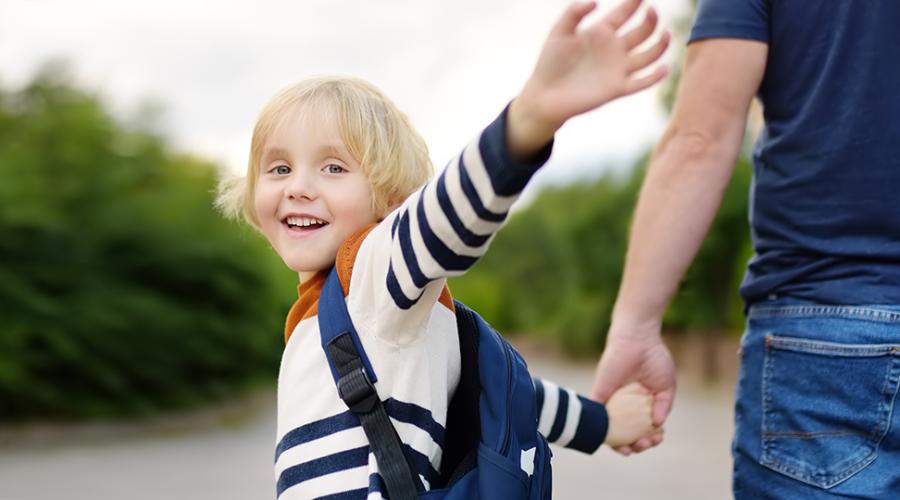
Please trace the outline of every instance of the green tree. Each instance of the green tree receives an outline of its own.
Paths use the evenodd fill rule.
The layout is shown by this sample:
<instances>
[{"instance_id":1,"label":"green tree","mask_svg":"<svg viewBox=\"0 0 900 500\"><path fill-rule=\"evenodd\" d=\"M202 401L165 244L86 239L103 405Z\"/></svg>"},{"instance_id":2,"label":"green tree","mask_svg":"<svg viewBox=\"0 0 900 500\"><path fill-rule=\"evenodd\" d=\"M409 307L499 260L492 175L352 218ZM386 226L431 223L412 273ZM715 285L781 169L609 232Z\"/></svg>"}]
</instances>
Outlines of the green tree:
<instances>
[{"instance_id":1,"label":"green tree","mask_svg":"<svg viewBox=\"0 0 900 500\"><path fill-rule=\"evenodd\" d=\"M81 417L150 412L225 396L260 380L272 381L281 345L280 322L290 302L291 281L259 239L222 220L211 208L216 169L207 162L171 152L162 139L140 128L125 127L110 116L98 97L71 86L53 67L20 91L0 91L0 420L33 417Z\"/></svg>"}]
</instances>

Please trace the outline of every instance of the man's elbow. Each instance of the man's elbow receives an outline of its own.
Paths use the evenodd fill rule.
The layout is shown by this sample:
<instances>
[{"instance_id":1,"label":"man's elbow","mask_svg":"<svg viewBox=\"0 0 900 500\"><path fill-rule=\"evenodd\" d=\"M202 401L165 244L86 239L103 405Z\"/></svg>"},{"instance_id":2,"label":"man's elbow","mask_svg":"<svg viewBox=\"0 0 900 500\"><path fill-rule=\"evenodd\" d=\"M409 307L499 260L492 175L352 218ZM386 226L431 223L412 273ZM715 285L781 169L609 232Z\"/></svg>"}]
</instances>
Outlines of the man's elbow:
<instances>
[{"instance_id":1,"label":"man's elbow","mask_svg":"<svg viewBox=\"0 0 900 500\"><path fill-rule=\"evenodd\" d=\"M698 170L707 173L711 170L724 170L730 173L738 154L743 137L742 130L728 132L720 128L711 127L683 126L672 123L669 127L657 145L653 157L653 164L665 165L669 168L681 171L688 170Z\"/></svg>"}]
</instances>

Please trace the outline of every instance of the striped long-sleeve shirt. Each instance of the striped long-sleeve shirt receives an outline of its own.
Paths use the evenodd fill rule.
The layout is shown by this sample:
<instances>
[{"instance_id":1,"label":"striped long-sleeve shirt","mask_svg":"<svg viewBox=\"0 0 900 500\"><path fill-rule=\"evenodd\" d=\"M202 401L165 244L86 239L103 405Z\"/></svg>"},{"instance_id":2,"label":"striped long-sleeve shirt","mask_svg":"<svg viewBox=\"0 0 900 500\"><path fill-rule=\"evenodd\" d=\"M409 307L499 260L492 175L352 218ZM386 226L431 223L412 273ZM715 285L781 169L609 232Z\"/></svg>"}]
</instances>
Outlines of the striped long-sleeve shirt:
<instances>
[{"instance_id":1,"label":"striped long-sleeve shirt","mask_svg":"<svg viewBox=\"0 0 900 500\"><path fill-rule=\"evenodd\" d=\"M460 376L460 353L453 305L444 278L465 272L486 250L492 235L500 228L511 206L532 175L549 156L549 145L532 164L520 164L510 160L505 143L505 112L434 179L412 195L379 224L349 238L340 248L335 262L351 318L376 375L376 389L408 453L411 463L427 487L435 482L440 469L448 405ZM326 273L320 273L298 287L299 298L289 313L278 387L278 442L275 459L278 496L283 499L318 498L382 498L383 484L363 430L338 396L320 341L317 318L317 302ZM557 425L555 413L549 428L551 433L561 425L560 437L572 434L565 418ZM546 388L544 409L552 406ZM569 411L572 406L556 404L558 410Z\"/></svg>"},{"instance_id":2,"label":"striped long-sleeve shirt","mask_svg":"<svg viewBox=\"0 0 900 500\"><path fill-rule=\"evenodd\" d=\"M546 380L535 378L534 383L537 402L538 422L538 431L551 443L589 453L596 451L604 442L608 428L608 415L604 405L580 395L571 390Z\"/></svg>"}]
</instances>

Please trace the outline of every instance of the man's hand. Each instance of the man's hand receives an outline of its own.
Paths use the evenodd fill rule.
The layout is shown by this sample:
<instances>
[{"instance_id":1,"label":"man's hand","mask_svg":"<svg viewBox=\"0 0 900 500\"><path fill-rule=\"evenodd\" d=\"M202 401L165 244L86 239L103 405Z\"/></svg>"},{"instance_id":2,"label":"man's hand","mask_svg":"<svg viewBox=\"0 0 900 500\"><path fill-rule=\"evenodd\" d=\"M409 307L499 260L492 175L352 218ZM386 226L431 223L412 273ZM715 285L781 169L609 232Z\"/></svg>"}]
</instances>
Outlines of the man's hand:
<instances>
[{"instance_id":1,"label":"man's hand","mask_svg":"<svg viewBox=\"0 0 900 500\"><path fill-rule=\"evenodd\" d=\"M666 76L667 68L661 65L648 74L637 78L634 74L657 62L666 49L670 38L668 32L663 32L657 41L643 50L636 49L652 36L657 24L657 15L651 7L642 22L634 28L621 34L616 33L635 13L641 5L641 0L625 0L602 19L579 30L579 24L596 6L596 2L575 2L567 9L550 32L531 76L509 109L509 138L510 150L514 157L527 158L544 146L563 123L570 118L596 108L616 98L640 91L656 83Z\"/></svg>"},{"instance_id":2,"label":"man's hand","mask_svg":"<svg viewBox=\"0 0 900 500\"><path fill-rule=\"evenodd\" d=\"M611 330L606 347L597 368L594 385L591 395L593 399L605 403L615 391L631 382L638 382L653 395L652 424L661 427L670 411L674 397L676 384L674 363L670 353L660 337L658 327L650 331L637 333L633 332L621 333ZM662 441L662 434L658 433L652 436L642 438L629 446L620 446L615 450L625 455L642 451L657 445Z\"/></svg>"}]
</instances>

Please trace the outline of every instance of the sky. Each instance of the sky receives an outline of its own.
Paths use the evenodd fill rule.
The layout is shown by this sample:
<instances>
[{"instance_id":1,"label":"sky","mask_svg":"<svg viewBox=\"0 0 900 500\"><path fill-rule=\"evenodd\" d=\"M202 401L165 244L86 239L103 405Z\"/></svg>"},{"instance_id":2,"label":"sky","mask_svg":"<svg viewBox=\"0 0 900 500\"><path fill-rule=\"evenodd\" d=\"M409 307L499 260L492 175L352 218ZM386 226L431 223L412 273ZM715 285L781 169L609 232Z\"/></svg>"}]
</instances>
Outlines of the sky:
<instances>
[{"instance_id":1,"label":"sky","mask_svg":"<svg viewBox=\"0 0 900 500\"><path fill-rule=\"evenodd\" d=\"M126 121L154 102L163 109L154 126L179 150L203 156L238 174L245 169L253 125L260 109L275 92L302 78L323 74L347 74L367 79L382 89L407 113L428 144L436 167L442 166L501 111L520 89L530 73L547 32L569 2L558 0L367 0L222 1L198 0L113 1L109 0L0 0L0 85L9 90L24 84L49 60L65 60L76 84L100 94L116 115ZM657 87L569 121L557 134L554 155L533 184L561 183L594 177L617 165L625 165L652 146L666 125ZM662 26L672 26L678 17L688 15L688 0L648 0L659 12ZM595 19L618 2L601 0ZM681 41L676 39L665 57L671 62Z\"/></svg>"}]
</instances>

